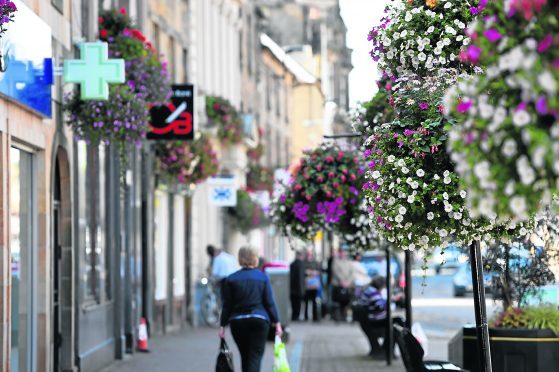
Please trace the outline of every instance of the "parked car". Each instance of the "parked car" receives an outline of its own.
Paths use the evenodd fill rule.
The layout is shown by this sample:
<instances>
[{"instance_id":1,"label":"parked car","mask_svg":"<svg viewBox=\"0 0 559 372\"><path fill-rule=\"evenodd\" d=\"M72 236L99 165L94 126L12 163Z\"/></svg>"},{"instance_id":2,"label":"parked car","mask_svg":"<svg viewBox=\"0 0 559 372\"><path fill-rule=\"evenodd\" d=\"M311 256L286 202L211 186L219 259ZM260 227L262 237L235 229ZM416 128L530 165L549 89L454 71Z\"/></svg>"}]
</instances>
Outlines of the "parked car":
<instances>
[{"instance_id":1,"label":"parked car","mask_svg":"<svg viewBox=\"0 0 559 372\"><path fill-rule=\"evenodd\" d=\"M455 297L463 297L467 293L473 292L472 275L471 266L469 262L465 263L462 263L453 277L453 293ZM484 272L484 281L485 289L486 293L492 293L492 284L494 273Z\"/></svg>"},{"instance_id":2,"label":"parked car","mask_svg":"<svg viewBox=\"0 0 559 372\"><path fill-rule=\"evenodd\" d=\"M458 246L452 244L443 249L439 247L434 249L432 257L434 261L434 267L437 274L440 273L442 268L458 268L464 263L468 261L468 256L464 249Z\"/></svg>"},{"instance_id":3,"label":"parked car","mask_svg":"<svg viewBox=\"0 0 559 372\"><path fill-rule=\"evenodd\" d=\"M368 251L363 253L361 261L366 268L368 273L371 278L378 275L386 277L387 269L386 255L385 252L379 251ZM398 306L403 307L405 303L405 299L403 295L406 284L404 268L397 256L393 255L391 257L391 271L393 290L393 295L401 294L400 299L396 303Z\"/></svg>"}]
</instances>

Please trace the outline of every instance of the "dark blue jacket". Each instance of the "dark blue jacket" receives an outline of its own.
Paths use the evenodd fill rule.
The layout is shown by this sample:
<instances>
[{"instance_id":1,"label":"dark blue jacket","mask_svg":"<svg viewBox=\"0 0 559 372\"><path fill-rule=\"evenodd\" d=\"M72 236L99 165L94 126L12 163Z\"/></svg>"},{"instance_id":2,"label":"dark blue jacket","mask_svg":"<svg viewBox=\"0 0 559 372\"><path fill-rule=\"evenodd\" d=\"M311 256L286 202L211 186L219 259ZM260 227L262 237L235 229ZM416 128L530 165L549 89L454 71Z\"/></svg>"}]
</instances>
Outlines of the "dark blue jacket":
<instances>
[{"instance_id":1,"label":"dark blue jacket","mask_svg":"<svg viewBox=\"0 0 559 372\"><path fill-rule=\"evenodd\" d=\"M237 317L248 316L252 315L263 318L273 323L279 322L279 318L272 291L271 285L268 276L257 269L241 269L225 279L222 284L222 291L223 307L221 317L221 326L225 326L233 319Z\"/></svg>"}]
</instances>

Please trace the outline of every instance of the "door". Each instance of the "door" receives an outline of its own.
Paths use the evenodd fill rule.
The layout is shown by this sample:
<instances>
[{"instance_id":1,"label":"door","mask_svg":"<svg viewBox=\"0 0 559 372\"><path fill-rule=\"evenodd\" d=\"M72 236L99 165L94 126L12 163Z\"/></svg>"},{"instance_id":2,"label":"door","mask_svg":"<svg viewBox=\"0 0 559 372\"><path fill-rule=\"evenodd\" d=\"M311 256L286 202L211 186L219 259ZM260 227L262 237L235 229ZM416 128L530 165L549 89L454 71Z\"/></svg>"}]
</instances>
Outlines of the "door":
<instances>
[{"instance_id":1,"label":"door","mask_svg":"<svg viewBox=\"0 0 559 372\"><path fill-rule=\"evenodd\" d=\"M32 154L16 148L10 148L9 199L9 217L10 239L9 243L11 266L11 317L12 321L11 334L11 372L19 371L32 372L36 370L36 321L37 317L36 294L36 274L35 199L35 183Z\"/></svg>"},{"instance_id":2,"label":"door","mask_svg":"<svg viewBox=\"0 0 559 372\"><path fill-rule=\"evenodd\" d=\"M61 215L60 206L61 201L60 194L60 174L58 161L56 161L53 200L53 274L53 299L52 297L53 309L53 371L57 372L61 370L60 365L60 353L63 340L62 338L61 319L61 290L60 286L61 278L60 272L61 268L62 248L60 238Z\"/></svg>"}]
</instances>

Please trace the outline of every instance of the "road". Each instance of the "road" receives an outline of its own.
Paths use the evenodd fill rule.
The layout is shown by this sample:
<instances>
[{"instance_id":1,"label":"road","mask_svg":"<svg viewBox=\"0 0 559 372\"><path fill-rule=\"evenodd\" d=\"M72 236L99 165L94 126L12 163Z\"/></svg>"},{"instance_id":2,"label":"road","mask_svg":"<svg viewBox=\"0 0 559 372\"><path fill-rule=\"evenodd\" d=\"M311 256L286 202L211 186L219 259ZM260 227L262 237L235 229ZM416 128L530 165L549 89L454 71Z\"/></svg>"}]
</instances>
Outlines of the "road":
<instances>
[{"instance_id":1,"label":"road","mask_svg":"<svg viewBox=\"0 0 559 372\"><path fill-rule=\"evenodd\" d=\"M471 294L463 298L454 298L452 282L453 271L449 269L444 271L439 275L429 272L426 277L418 276L413 276L413 293L412 302L414 322L419 322L427 335L429 342L428 359L447 359L448 354L447 345L448 341L467 323L475 324L474 302ZM500 304L494 302L490 295L486 302L488 318L491 318L495 311L499 310Z\"/></svg>"}]
</instances>

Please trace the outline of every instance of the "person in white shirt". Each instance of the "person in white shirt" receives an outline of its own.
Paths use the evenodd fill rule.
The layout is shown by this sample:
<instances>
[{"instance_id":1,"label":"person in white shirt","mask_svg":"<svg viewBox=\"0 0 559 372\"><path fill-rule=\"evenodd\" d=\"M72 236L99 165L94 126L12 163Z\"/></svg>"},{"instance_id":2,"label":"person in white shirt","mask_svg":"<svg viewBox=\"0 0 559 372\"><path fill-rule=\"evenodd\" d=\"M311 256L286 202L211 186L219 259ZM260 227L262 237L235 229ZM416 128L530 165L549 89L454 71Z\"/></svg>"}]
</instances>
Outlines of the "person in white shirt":
<instances>
[{"instance_id":1,"label":"person in white shirt","mask_svg":"<svg viewBox=\"0 0 559 372\"><path fill-rule=\"evenodd\" d=\"M212 276L216 282L220 282L227 277L240 269L236 258L232 255L228 253L216 248L213 253L212 272Z\"/></svg>"}]
</instances>

